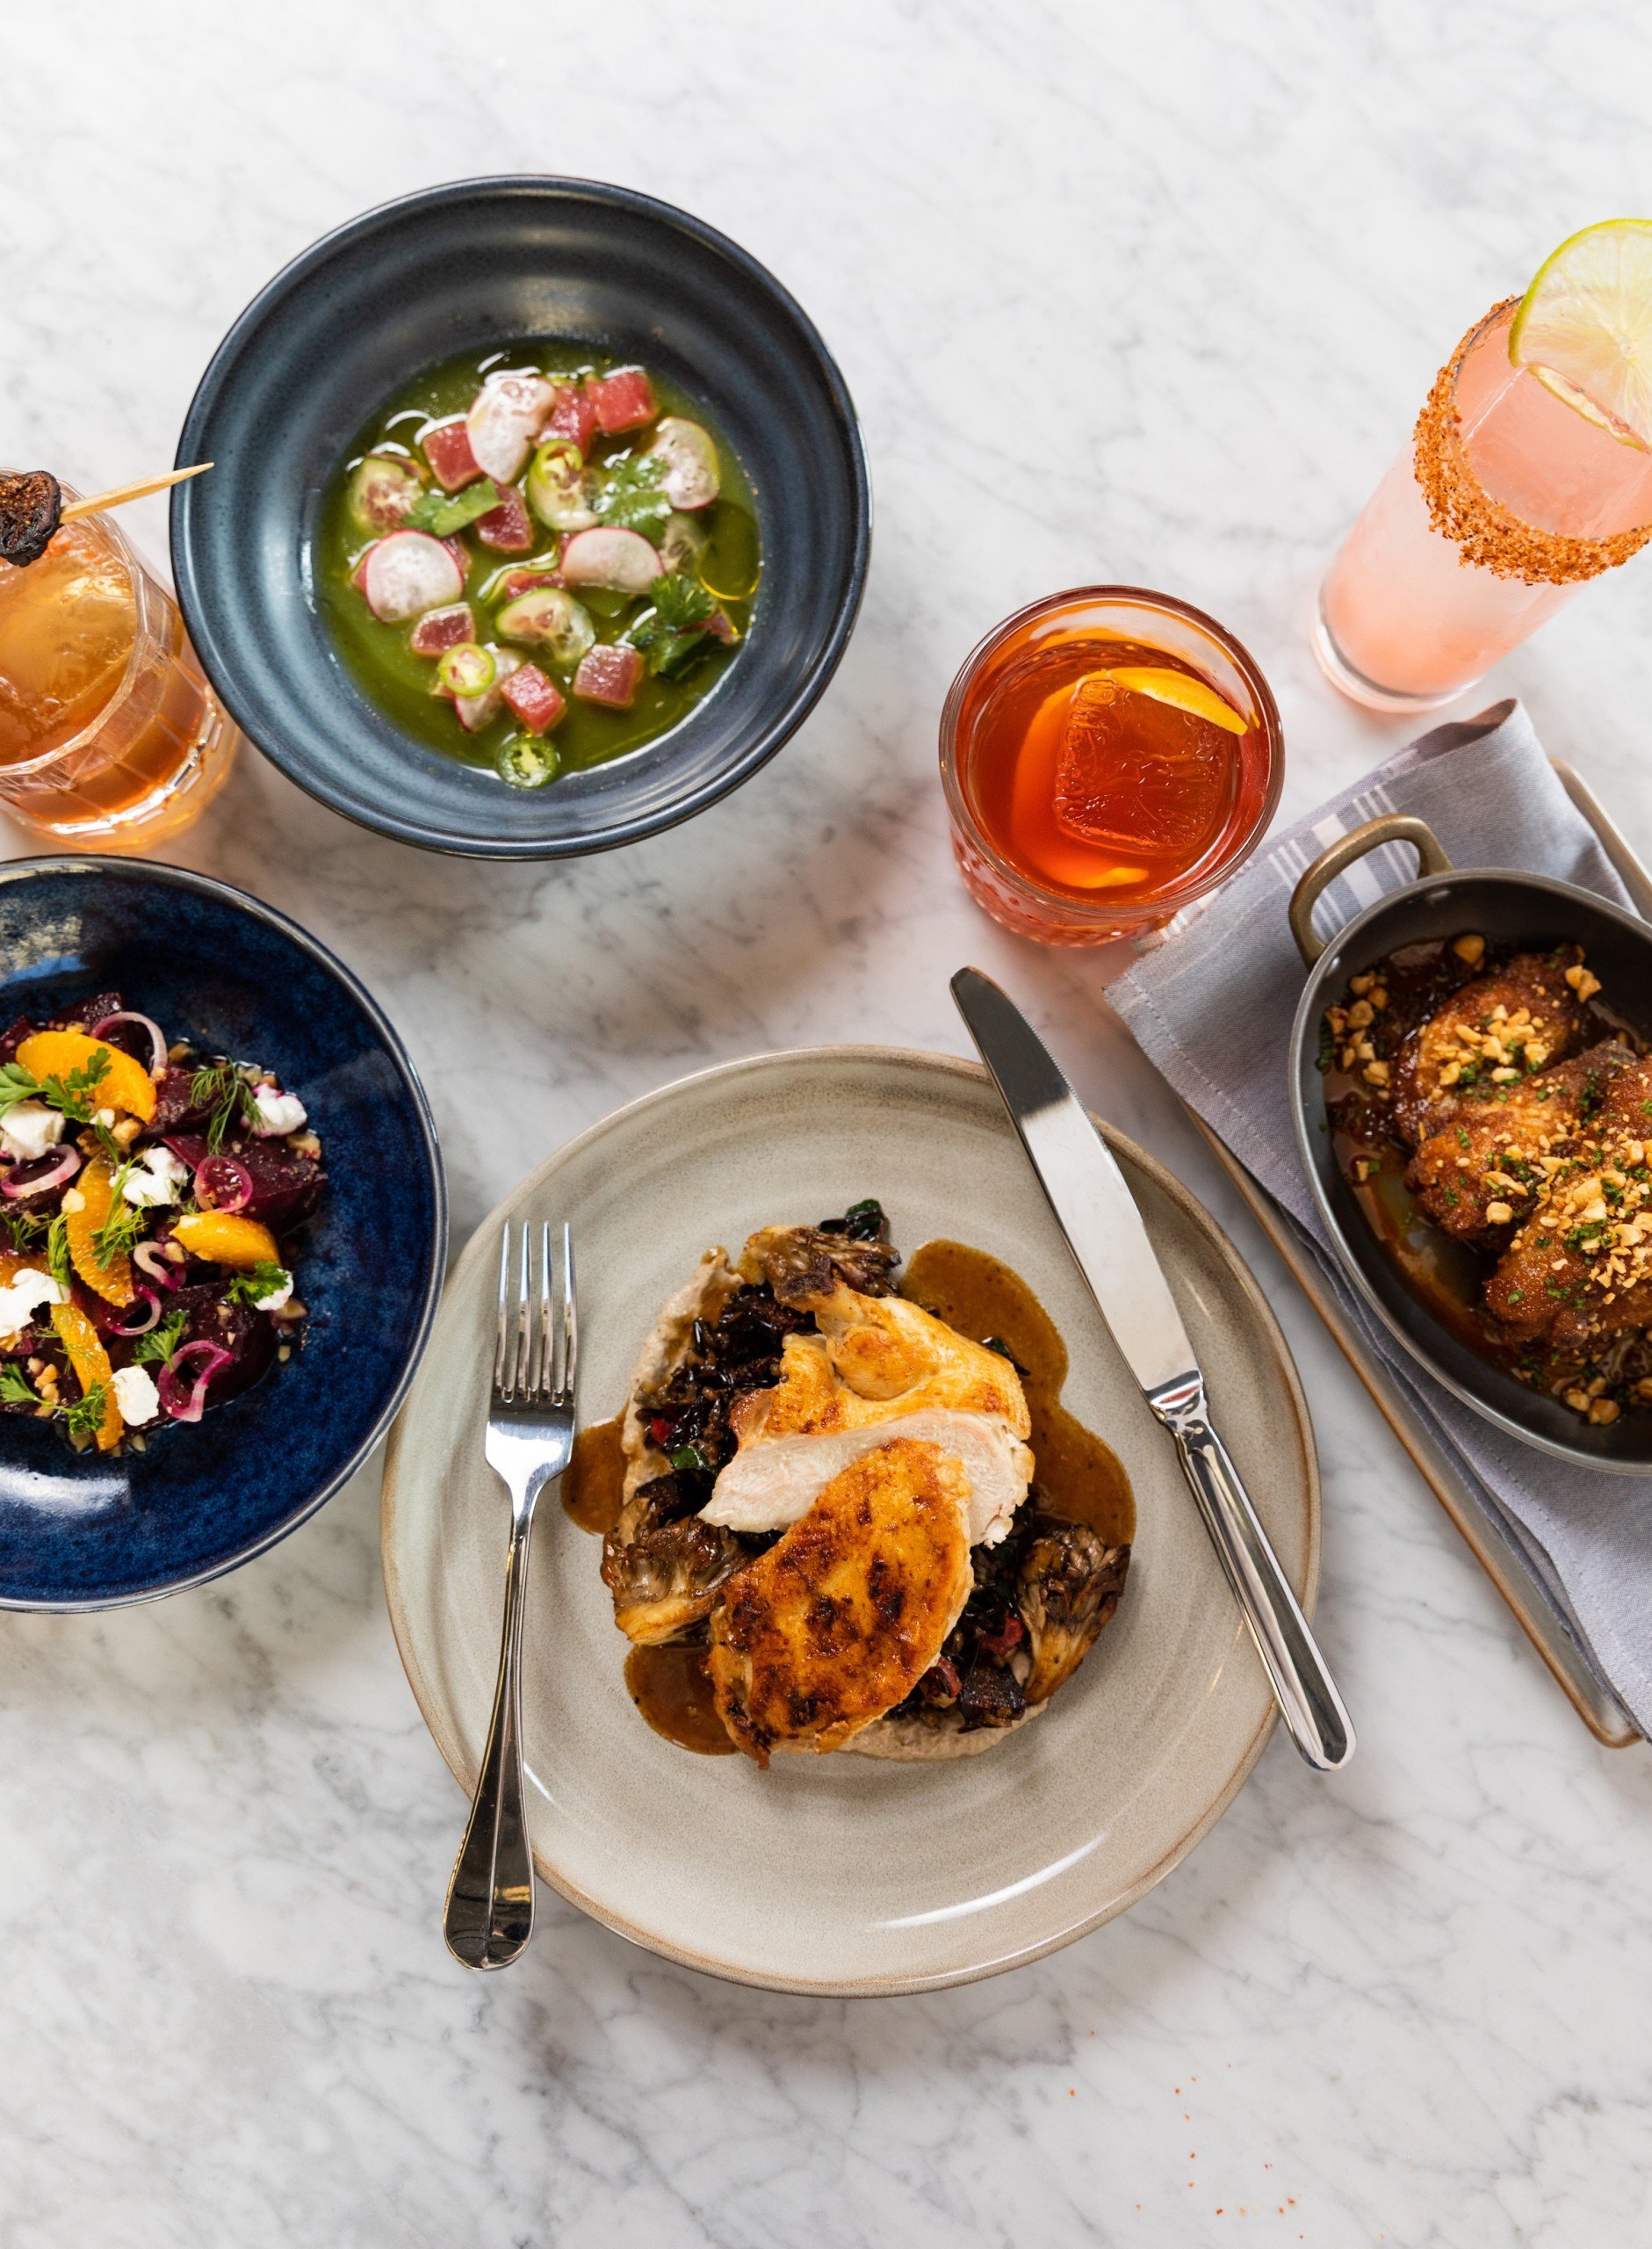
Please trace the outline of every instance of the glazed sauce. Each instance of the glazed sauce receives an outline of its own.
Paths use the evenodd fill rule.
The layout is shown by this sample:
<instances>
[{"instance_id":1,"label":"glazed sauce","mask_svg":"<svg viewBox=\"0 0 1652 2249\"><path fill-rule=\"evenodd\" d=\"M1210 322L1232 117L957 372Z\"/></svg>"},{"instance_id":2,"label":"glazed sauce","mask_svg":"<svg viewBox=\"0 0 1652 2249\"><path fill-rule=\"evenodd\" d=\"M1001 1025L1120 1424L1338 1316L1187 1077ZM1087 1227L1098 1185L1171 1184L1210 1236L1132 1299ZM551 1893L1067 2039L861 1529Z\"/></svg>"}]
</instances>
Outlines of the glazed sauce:
<instances>
[{"instance_id":1,"label":"glazed sauce","mask_svg":"<svg viewBox=\"0 0 1652 2249\"><path fill-rule=\"evenodd\" d=\"M1109 1544L1130 1543L1134 1537L1135 1510L1129 1481L1122 1463L1105 1443L1068 1413L1059 1400L1070 1365L1066 1348L1052 1320L1021 1276L985 1252L943 1238L921 1246L908 1262L899 1291L972 1340L1002 1342L1021 1373L1030 1414L1035 1494L1048 1512L1090 1527Z\"/></svg>"},{"instance_id":2,"label":"glazed sauce","mask_svg":"<svg viewBox=\"0 0 1652 2249\"><path fill-rule=\"evenodd\" d=\"M1482 1301L1485 1282L1497 1260L1473 1245L1455 1239L1437 1226L1405 1182L1413 1150L1395 1133L1388 1104L1371 1096L1358 1074L1343 1072L1332 1042L1327 1039L1324 1097L1335 1162L1384 1254L1432 1316L1461 1342L1494 1363L1520 1373L1527 1347L1511 1347L1500 1337ZM1478 963L1464 963L1443 938L1407 946L1369 965L1389 1000L1372 1035L1380 1056L1392 1062L1406 1038L1461 987L1497 972L1515 951L1542 952L1555 940L1540 939L1522 946L1489 946ZM1586 1003L1577 1052L1612 1038L1641 1052L1648 1042L1607 1001L1603 992Z\"/></svg>"},{"instance_id":3,"label":"glazed sauce","mask_svg":"<svg viewBox=\"0 0 1652 2249\"><path fill-rule=\"evenodd\" d=\"M716 1710L704 1645L674 1642L664 1645L632 1647L625 1660L624 1679L632 1701L652 1730L677 1746L703 1755L739 1754Z\"/></svg>"},{"instance_id":4,"label":"glazed sauce","mask_svg":"<svg viewBox=\"0 0 1652 2249\"><path fill-rule=\"evenodd\" d=\"M616 1525L622 1504L625 1463L622 1444L622 1420L618 1416L578 1431L569 1464L561 1479L560 1496L566 1514L581 1529L602 1537Z\"/></svg>"}]
</instances>

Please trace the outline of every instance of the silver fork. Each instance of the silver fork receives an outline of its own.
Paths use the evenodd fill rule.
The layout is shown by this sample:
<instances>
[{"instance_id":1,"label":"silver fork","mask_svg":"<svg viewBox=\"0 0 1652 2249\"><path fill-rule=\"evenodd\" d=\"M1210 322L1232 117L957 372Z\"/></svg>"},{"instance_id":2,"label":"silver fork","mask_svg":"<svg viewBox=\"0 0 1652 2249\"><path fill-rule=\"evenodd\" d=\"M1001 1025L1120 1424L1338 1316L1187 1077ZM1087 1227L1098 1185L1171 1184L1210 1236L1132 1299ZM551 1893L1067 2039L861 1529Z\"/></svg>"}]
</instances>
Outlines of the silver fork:
<instances>
[{"instance_id":1,"label":"silver fork","mask_svg":"<svg viewBox=\"0 0 1652 2249\"><path fill-rule=\"evenodd\" d=\"M574 1443L577 1335L574 1261L569 1228L562 1227L563 1286L559 1311L553 1305L550 1226L540 1226L538 1293L532 1286L530 1226L522 1229L519 1257L514 1262L509 1225L501 1237L497 1339L484 1455L510 1492L511 1508L500 1666L489 1730L468 1826L450 1883L443 1928L449 1949L462 1964L477 1971L503 1968L516 1959L530 1940L534 1917L533 1867L523 1803L520 1679L523 1614L533 1515L540 1491L566 1468Z\"/></svg>"}]
</instances>

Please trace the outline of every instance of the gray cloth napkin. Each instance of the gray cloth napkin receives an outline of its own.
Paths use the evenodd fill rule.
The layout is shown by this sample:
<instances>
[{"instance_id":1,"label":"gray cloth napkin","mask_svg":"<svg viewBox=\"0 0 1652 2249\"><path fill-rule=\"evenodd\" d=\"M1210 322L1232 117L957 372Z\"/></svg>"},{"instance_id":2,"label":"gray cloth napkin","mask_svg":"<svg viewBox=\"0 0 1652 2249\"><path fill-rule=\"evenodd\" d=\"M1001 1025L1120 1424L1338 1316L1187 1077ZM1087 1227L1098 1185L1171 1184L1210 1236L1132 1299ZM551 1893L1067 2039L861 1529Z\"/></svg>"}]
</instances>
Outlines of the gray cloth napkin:
<instances>
[{"instance_id":1,"label":"gray cloth napkin","mask_svg":"<svg viewBox=\"0 0 1652 2249\"><path fill-rule=\"evenodd\" d=\"M1312 1248L1350 1320L1398 1381L1424 1425L1485 1499L1510 1539L1528 1558L1572 1638L1648 1734L1652 1732L1652 1482L1572 1467L1507 1438L1454 1399L1387 1337L1344 1283L1315 1212L1291 1127L1287 1081L1289 1030L1303 986L1303 969L1287 923L1288 900L1303 871L1331 841L1366 821L1395 811L1421 815L1458 865L1508 865L1565 879L1626 906L1631 902L1593 832L1567 797L1522 709L1506 700L1468 721L1439 727L1270 845L1218 893L1172 922L1107 994L1149 1058L1288 1214ZM1411 848L1390 844L1356 865L1328 889L1317 918L1328 932L1418 871Z\"/></svg>"}]
</instances>

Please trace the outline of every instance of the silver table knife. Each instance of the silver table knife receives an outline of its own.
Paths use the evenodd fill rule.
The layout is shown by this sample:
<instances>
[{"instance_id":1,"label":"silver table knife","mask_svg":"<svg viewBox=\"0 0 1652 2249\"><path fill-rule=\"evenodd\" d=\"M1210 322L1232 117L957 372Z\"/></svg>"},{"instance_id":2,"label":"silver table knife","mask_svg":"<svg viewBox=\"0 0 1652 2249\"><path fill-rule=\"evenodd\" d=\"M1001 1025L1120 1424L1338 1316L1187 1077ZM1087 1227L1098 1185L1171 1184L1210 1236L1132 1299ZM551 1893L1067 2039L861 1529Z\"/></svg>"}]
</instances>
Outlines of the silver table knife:
<instances>
[{"instance_id":1,"label":"silver table knife","mask_svg":"<svg viewBox=\"0 0 1652 2249\"><path fill-rule=\"evenodd\" d=\"M1298 1603L1230 1457L1208 1418L1203 1377L1131 1192L1114 1158L1042 1040L1002 989L978 971L966 966L951 979L952 994L1005 1103L1081 1275L1154 1414L1171 1434L1208 1533L1265 1666L1287 1728L1302 1757L1318 1770L1335 1770L1348 1763L1356 1745L1351 1721Z\"/></svg>"}]
</instances>

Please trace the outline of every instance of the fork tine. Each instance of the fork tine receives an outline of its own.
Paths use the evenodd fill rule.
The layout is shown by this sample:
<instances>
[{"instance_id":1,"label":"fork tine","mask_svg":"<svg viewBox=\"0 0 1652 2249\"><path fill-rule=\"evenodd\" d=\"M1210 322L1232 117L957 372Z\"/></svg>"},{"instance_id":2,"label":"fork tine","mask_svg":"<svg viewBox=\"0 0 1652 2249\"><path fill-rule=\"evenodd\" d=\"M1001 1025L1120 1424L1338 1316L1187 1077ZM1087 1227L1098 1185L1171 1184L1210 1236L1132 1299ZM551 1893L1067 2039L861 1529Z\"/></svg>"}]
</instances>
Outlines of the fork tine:
<instances>
[{"instance_id":1,"label":"fork tine","mask_svg":"<svg viewBox=\"0 0 1652 2249\"><path fill-rule=\"evenodd\" d=\"M552 1385L555 1341L552 1321L551 1247L548 1222L542 1222L540 1232L538 1320L539 1339L533 1387L537 1403L547 1404Z\"/></svg>"},{"instance_id":2,"label":"fork tine","mask_svg":"<svg viewBox=\"0 0 1652 2249\"><path fill-rule=\"evenodd\" d=\"M494 1366L493 1385L495 1393L502 1393L506 1387L505 1378L508 1338L508 1305L509 1268L509 1228L508 1224L501 1231L501 1266L498 1296L496 1345Z\"/></svg>"},{"instance_id":3,"label":"fork tine","mask_svg":"<svg viewBox=\"0 0 1652 2249\"><path fill-rule=\"evenodd\" d=\"M558 1389L560 1401L572 1405L577 1377L578 1340L574 1263L570 1226L565 1222L562 1232L564 1277L563 1313L563 1346Z\"/></svg>"},{"instance_id":4,"label":"fork tine","mask_svg":"<svg viewBox=\"0 0 1652 2249\"><path fill-rule=\"evenodd\" d=\"M520 1240L516 1311L516 1330L511 1391L519 1399L529 1381L531 1349L531 1296L530 1231L524 1224Z\"/></svg>"}]
</instances>

